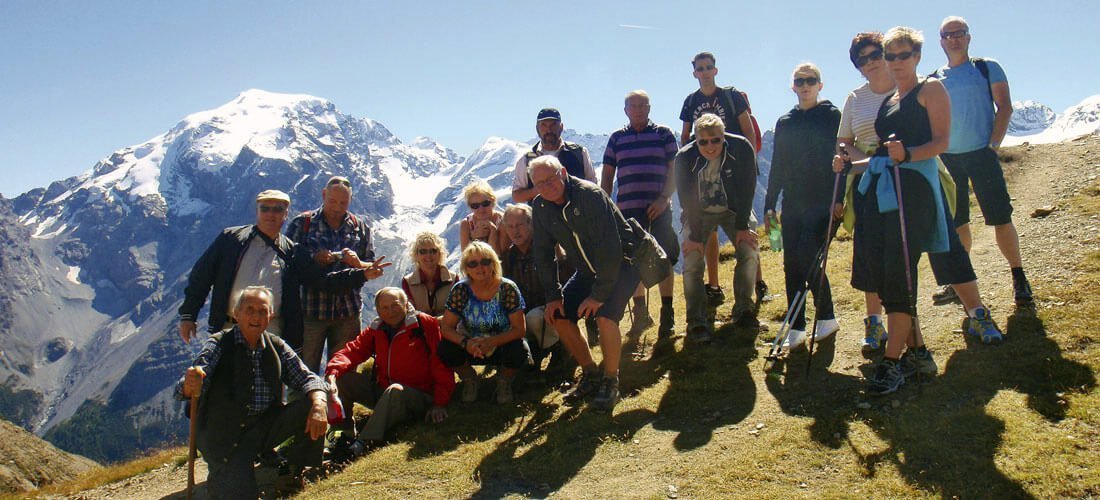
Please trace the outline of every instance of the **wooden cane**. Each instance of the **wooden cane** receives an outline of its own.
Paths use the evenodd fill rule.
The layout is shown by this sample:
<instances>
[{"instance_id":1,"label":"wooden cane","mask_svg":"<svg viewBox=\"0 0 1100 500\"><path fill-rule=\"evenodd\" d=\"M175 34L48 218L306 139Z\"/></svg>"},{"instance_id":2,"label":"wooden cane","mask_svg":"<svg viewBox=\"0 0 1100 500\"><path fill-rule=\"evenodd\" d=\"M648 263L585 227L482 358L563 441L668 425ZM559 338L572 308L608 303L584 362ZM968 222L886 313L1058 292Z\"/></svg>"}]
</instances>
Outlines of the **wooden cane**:
<instances>
[{"instance_id":1,"label":"wooden cane","mask_svg":"<svg viewBox=\"0 0 1100 500\"><path fill-rule=\"evenodd\" d=\"M188 469L188 482L186 492L186 496L187 500L192 500L195 481L196 436L197 432L197 423L198 417L197 413L198 401L198 396L190 398L190 415L189 438Z\"/></svg>"}]
</instances>

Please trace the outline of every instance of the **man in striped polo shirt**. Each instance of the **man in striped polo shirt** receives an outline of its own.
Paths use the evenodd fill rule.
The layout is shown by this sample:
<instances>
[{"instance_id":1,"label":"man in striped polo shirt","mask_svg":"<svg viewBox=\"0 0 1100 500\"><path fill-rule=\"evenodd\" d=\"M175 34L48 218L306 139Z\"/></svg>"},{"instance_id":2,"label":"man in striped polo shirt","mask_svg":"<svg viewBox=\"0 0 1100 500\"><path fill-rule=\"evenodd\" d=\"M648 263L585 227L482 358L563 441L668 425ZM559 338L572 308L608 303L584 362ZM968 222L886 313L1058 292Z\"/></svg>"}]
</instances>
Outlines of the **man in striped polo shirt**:
<instances>
[{"instance_id":1,"label":"man in striped polo shirt","mask_svg":"<svg viewBox=\"0 0 1100 500\"><path fill-rule=\"evenodd\" d=\"M672 225L671 197L675 190L674 176L670 175L678 148L674 132L668 127L656 124L649 119L650 99L645 90L636 90L626 94L624 111L630 121L627 125L611 134L604 154L601 187L610 197L617 180L616 204L625 218L634 218L654 236L668 256L671 265L675 264L680 252L677 237ZM658 285L662 301L657 341L664 346L671 339L675 318L672 304L673 272ZM638 334L653 324L646 302L645 290L640 284L635 294L631 329L627 334Z\"/></svg>"}]
</instances>

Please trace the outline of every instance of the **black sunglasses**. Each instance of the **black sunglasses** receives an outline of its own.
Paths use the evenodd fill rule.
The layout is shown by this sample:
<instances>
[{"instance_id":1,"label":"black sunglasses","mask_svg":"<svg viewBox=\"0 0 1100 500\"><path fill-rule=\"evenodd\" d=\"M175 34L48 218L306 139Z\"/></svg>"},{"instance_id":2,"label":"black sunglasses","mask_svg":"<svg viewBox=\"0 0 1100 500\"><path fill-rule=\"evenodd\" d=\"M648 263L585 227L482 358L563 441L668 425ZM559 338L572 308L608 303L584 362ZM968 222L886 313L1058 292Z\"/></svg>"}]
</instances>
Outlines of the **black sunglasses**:
<instances>
[{"instance_id":1,"label":"black sunglasses","mask_svg":"<svg viewBox=\"0 0 1100 500\"><path fill-rule=\"evenodd\" d=\"M873 60L877 60L883 57L883 50L877 49L867 54L857 57L855 61L856 66L861 68Z\"/></svg>"},{"instance_id":2,"label":"black sunglasses","mask_svg":"<svg viewBox=\"0 0 1100 500\"><path fill-rule=\"evenodd\" d=\"M907 52L891 53L887 52L884 56L886 61L891 62L897 60L907 60L920 52L918 51L905 51Z\"/></svg>"},{"instance_id":3,"label":"black sunglasses","mask_svg":"<svg viewBox=\"0 0 1100 500\"><path fill-rule=\"evenodd\" d=\"M806 85L811 86L819 84L819 79L815 77L806 77L804 78L794 78L793 82L795 86L802 86Z\"/></svg>"},{"instance_id":4,"label":"black sunglasses","mask_svg":"<svg viewBox=\"0 0 1100 500\"><path fill-rule=\"evenodd\" d=\"M718 144L724 141L724 137L719 137L707 140L709 139L704 139L700 138L696 141L700 146L704 146L714 144Z\"/></svg>"},{"instance_id":5,"label":"black sunglasses","mask_svg":"<svg viewBox=\"0 0 1100 500\"><path fill-rule=\"evenodd\" d=\"M941 39L950 39L963 38L968 34L968 30L964 29L960 30L941 32Z\"/></svg>"},{"instance_id":6,"label":"black sunglasses","mask_svg":"<svg viewBox=\"0 0 1100 500\"><path fill-rule=\"evenodd\" d=\"M258 210L262 213L266 213L270 212L277 213L282 213L287 211L287 207L280 205L258 205Z\"/></svg>"},{"instance_id":7,"label":"black sunglasses","mask_svg":"<svg viewBox=\"0 0 1100 500\"><path fill-rule=\"evenodd\" d=\"M435 248L421 248L417 251L419 255L434 255L439 253L439 249Z\"/></svg>"},{"instance_id":8,"label":"black sunglasses","mask_svg":"<svg viewBox=\"0 0 1100 500\"><path fill-rule=\"evenodd\" d=\"M493 202L490 200L485 200L479 203L469 203L469 207L473 210L477 210L479 208L488 207L493 205Z\"/></svg>"},{"instance_id":9,"label":"black sunglasses","mask_svg":"<svg viewBox=\"0 0 1100 500\"><path fill-rule=\"evenodd\" d=\"M479 260L472 260L466 261L466 268L471 269L477 268L480 264L480 266L489 266L493 264L493 260L489 258L483 258Z\"/></svg>"}]
</instances>

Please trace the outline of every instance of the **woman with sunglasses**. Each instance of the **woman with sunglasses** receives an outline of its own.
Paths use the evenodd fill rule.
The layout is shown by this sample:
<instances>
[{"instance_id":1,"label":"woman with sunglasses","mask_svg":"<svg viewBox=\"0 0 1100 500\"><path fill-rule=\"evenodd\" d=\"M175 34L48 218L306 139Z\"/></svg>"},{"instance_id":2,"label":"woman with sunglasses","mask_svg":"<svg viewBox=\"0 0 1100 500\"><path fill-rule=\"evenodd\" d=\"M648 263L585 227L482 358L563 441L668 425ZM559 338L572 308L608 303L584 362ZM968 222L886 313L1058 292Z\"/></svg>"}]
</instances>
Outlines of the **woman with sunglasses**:
<instances>
[{"instance_id":1,"label":"woman with sunglasses","mask_svg":"<svg viewBox=\"0 0 1100 500\"><path fill-rule=\"evenodd\" d=\"M840 154L853 161L866 160L875 150L880 142L874 126L879 107L895 91L896 85L883 60L883 33L877 32L859 32L852 40L849 51L850 60L868 82L849 93L845 101L836 140ZM855 215L861 211L864 196L854 189L860 181L861 173L853 172L848 177L843 216L845 226L854 236L851 286L865 292L866 316L864 320L865 334L862 349L865 354L881 351L885 346L888 335L882 320L883 311L881 301L877 293L871 290L865 258L862 254L862 221Z\"/></svg>"},{"instance_id":2,"label":"woman with sunglasses","mask_svg":"<svg viewBox=\"0 0 1100 500\"><path fill-rule=\"evenodd\" d=\"M489 184L483 180L475 180L466 186L463 191L463 196L472 213L460 221L460 248L465 250L472 241L481 241L487 243L498 254L507 248L504 231L500 230L503 216L503 212L496 209L496 196Z\"/></svg>"},{"instance_id":3,"label":"woman with sunglasses","mask_svg":"<svg viewBox=\"0 0 1100 500\"><path fill-rule=\"evenodd\" d=\"M883 54L887 68L898 87L880 106L874 125L877 136L884 139L870 159L853 162L855 167L866 169L856 189L864 198L857 218L862 220L861 236L856 242L866 260L870 290L877 291L887 314L890 333L884 357L868 381L867 392L873 396L894 393L905 381L901 359L903 350L910 344L909 351L919 357L932 358L921 341L912 342L916 302L917 262L922 252L946 252L949 248L947 206L940 184L937 156L946 150L950 126L950 101L941 82L919 78L916 70L924 38L919 31L905 27L894 27L883 38ZM842 171L845 162L839 156L834 159L834 171Z\"/></svg>"},{"instance_id":4,"label":"woman with sunglasses","mask_svg":"<svg viewBox=\"0 0 1100 500\"><path fill-rule=\"evenodd\" d=\"M447 257L445 240L431 232L420 232L409 245L410 258L414 264L414 269L402 279L402 288L415 309L441 319L445 310L447 298L453 285L457 280L457 276L443 265Z\"/></svg>"},{"instance_id":5,"label":"woman with sunglasses","mask_svg":"<svg viewBox=\"0 0 1100 500\"><path fill-rule=\"evenodd\" d=\"M839 203L843 193L832 193L830 187L834 185L834 173L830 170L841 113L829 100L819 101L819 94L823 86L819 68L811 63L802 63L795 68L791 87L798 99L798 104L778 120L775 129L773 158L765 201L765 224L768 231L776 217L775 210L779 195L783 193L782 235L785 246L783 260L789 309L795 305L794 297L805 290L804 286L813 273L819 251L825 243L834 204ZM834 312L829 281L825 276L818 290L818 276L808 283L813 293L817 318L815 340L823 340L839 329ZM795 348L803 342L806 330L805 307L792 317L791 329L787 339L788 348Z\"/></svg>"},{"instance_id":6,"label":"woman with sunglasses","mask_svg":"<svg viewBox=\"0 0 1100 500\"><path fill-rule=\"evenodd\" d=\"M523 298L516 283L502 276L502 267L496 252L484 242L474 241L462 251L461 265L465 278L454 285L450 293L441 325L443 340L439 347L439 358L449 367L455 370L463 381L462 402L474 402L478 396L479 377L472 365L498 365L496 398L498 403L509 403L513 400L512 382L518 370L530 363L530 351L524 339L526 330Z\"/></svg>"}]
</instances>

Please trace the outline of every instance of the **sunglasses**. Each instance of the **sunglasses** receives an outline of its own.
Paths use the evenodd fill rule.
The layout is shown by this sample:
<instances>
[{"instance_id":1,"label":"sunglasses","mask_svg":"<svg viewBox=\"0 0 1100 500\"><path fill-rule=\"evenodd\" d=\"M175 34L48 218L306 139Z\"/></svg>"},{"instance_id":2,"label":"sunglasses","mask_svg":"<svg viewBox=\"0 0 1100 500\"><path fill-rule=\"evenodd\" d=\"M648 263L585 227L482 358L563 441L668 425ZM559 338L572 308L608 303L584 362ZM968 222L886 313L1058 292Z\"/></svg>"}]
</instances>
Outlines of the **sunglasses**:
<instances>
[{"instance_id":1,"label":"sunglasses","mask_svg":"<svg viewBox=\"0 0 1100 500\"><path fill-rule=\"evenodd\" d=\"M709 139L704 139L700 138L696 141L700 146L704 146L718 144L724 142L724 137L718 137L707 140Z\"/></svg>"},{"instance_id":2,"label":"sunglasses","mask_svg":"<svg viewBox=\"0 0 1100 500\"><path fill-rule=\"evenodd\" d=\"M470 260L465 262L467 269L472 269L476 268L480 266L489 266L493 264L493 260L489 258L483 258L479 260Z\"/></svg>"},{"instance_id":3,"label":"sunglasses","mask_svg":"<svg viewBox=\"0 0 1100 500\"><path fill-rule=\"evenodd\" d=\"M816 77L807 77L801 78L794 78L793 81L794 85L800 87L805 85L810 86L816 85L819 83L819 79Z\"/></svg>"},{"instance_id":4,"label":"sunglasses","mask_svg":"<svg viewBox=\"0 0 1100 500\"><path fill-rule=\"evenodd\" d=\"M896 60L900 60L904 61L909 59L915 55L919 54L919 51L905 51L907 52L891 53L885 53L884 57L886 61L891 62Z\"/></svg>"},{"instance_id":5,"label":"sunglasses","mask_svg":"<svg viewBox=\"0 0 1100 500\"><path fill-rule=\"evenodd\" d=\"M328 182L326 186L341 185L351 188L351 184L349 180L341 178L333 178Z\"/></svg>"},{"instance_id":6,"label":"sunglasses","mask_svg":"<svg viewBox=\"0 0 1100 500\"><path fill-rule=\"evenodd\" d=\"M476 210L479 208L489 207L493 205L493 202L489 200L485 200L479 203L470 203L469 206L472 210Z\"/></svg>"},{"instance_id":7,"label":"sunglasses","mask_svg":"<svg viewBox=\"0 0 1100 500\"><path fill-rule=\"evenodd\" d=\"M883 57L883 52L880 48L865 55L859 56L855 61L856 65L861 68L873 60L877 60Z\"/></svg>"},{"instance_id":8,"label":"sunglasses","mask_svg":"<svg viewBox=\"0 0 1100 500\"><path fill-rule=\"evenodd\" d=\"M417 250L417 251L419 255L434 255L439 253L439 249L435 248L421 248Z\"/></svg>"},{"instance_id":9,"label":"sunglasses","mask_svg":"<svg viewBox=\"0 0 1100 500\"><path fill-rule=\"evenodd\" d=\"M708 71L712 70L716 67L712 65L707 65L709 66L699 66L695 67L695 71L698 72Z\"/></svg>"},{"instance_id":10,"label":"sunglasses","mask_svg":"<svg viewBox=\"0 0 1100 500\"><path fill-rule=\"evenodd\" d=\"M258 210L262 213L283 213L287 211L287 207L280 205L258 205Z\"/></svg>"},{"instance_id":11,"label":"sunglasses","mask_svg":"<svg viewBox=\"0 0 1100 500\"><path fill-rule=\"evenodd\" d=\"M967 36L969 30L964 29L960 30L943 32L940 35L942 39L948 39L946 40L961 38Z\"/></svg>"}]
</instances>

